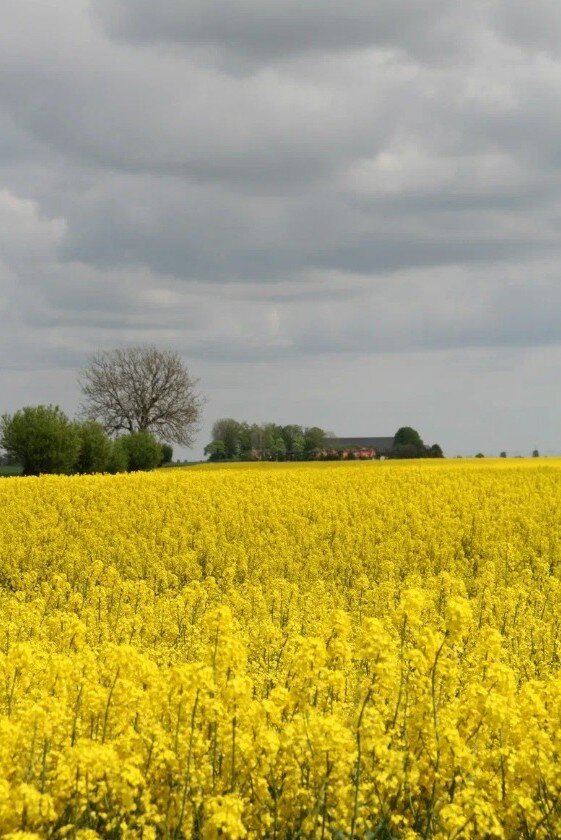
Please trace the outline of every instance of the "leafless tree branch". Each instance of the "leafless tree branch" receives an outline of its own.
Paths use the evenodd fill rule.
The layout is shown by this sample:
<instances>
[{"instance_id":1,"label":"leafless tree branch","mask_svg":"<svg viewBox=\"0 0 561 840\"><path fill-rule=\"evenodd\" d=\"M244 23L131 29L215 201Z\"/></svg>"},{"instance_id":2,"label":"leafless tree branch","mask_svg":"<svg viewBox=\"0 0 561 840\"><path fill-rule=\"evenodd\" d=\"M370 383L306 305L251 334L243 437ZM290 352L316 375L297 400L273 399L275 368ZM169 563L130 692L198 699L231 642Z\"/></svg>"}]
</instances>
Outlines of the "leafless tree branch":
<instances>
[{"instance_id":1,"label":"leafless tree branch","mask_svg":"<svg viewBox=\"0 0 561 840\"><path fill-rule=\"evenodd\" d=\"M83 396L82 415L100 421L111 435L122 431L150 431L162 441L192 446L202 410L204 399L197 390L198 380L194 379L178 354L170 350L164 350L151 345L117 349L112 351L100 351L93 356L88 366L81 371L79 381Z\"/></svg>"}]
</instances>

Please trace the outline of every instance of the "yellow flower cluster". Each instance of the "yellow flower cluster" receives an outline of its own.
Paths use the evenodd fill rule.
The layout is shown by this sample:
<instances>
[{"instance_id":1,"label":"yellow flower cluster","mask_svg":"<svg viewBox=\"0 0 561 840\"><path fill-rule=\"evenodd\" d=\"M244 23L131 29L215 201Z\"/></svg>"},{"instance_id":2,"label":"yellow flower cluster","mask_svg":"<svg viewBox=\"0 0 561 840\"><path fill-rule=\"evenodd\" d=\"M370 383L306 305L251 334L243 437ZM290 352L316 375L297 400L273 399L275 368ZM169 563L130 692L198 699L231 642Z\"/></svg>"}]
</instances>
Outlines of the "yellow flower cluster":
<instances>
[{"instance_id":1,"label":"yellow flower cluster","mask_svg":"<svg viewBox=\"0 0 561 840\"><path fill-rule=\"evenodd\" d=\"M9 479L0 484L0 836L8 838L196 838L200 840L404 838L552 838L561 836L561 461L370 463L206 467L117 476Z\"/></svg>"}]
</instances>

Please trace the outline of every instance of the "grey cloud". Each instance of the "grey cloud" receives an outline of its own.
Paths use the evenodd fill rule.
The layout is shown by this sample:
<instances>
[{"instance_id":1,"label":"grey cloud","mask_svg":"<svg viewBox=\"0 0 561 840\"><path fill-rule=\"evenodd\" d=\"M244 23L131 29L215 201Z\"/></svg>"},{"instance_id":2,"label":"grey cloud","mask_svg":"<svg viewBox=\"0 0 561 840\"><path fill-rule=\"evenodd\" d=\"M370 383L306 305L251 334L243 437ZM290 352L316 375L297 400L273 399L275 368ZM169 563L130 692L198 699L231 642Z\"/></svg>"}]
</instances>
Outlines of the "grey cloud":
<instances>
[{"instance_id":1,"label":"grey cloud","mask_svg":"<svg viewBox=\"0 0 561 840\"><path fill-rule=\"evenodd\" d=\"M299 272L317 269L373 274L418 266L502 260L532 252L537 245L549 249L559 247L555 231L526 220L527 209L533 204L503 197L503 203L485 208L485 197L464 202L430 193L421 198L406 193L386 199L382 195L358 199L342 190L317 190L314 196L241 197L219 190L214 192L193 187L187 193L160 182L123 182L122 193L99 191L82 200L70 218L68 233L61 247L61 258L90 262L107 268L135 264L164 275L218 282L248 280L266 283L283 277L298 282ZM509 215L509 224L500 223L505 210Z\"/></svg>"},{"instance_id":2,"label":"grey cloud","mask_svg":"<svg viewBox=\"0 0 561 840\"><path fill-rule=\"evenodd\" d=\"M259 78L244 86L229 79L182 66L144 68L139 57L131 65L145 81L132 80L129 72L115 73L110 64L85 74L79 79L67 68L60 72L46 68L23 74L8 67L3 74L0 86L18 128L75 163L114 172L146 174L203 182L224 181L246 193L264 184L281 191L327 176L356 155L381 150L395 120L383 104L383 94L372 94L370 104L388 112L386 121L379 124L358 99L347 100L345 89L323 91L310 83L308 95L288 80ZM383 88L388 97L397 84L388 78ZM183 76L191 78L186 91ZM84 96L91 105L83 108Z\"/></svg>"},{"instance_id":3,"label":"grey cloud","mask_svg":"<svg viewBox=\"0 0 561 840\"><path fill-rule=\"evenodd\" d=\"M51 17L60 24L57 29L43 7L38 17L48 34L48 48L39 36L21 42L17 37L36 2L25 0L19 6L9 2L0 36L0 107L19 133L78 166L114 172L145 173L184 180L225 181L244 192L264 183L275 191L330 175L357 155L381 150L400 117L392 104L409 83L407 75L365 59L364 67L321 67L286 75L270 69L241 80L200 64L194 57L153 50L146 52L112 44L83 23L87 18L69 10L63 2L53 5ZM364 74L376 73L376 87Z\"/></svg>"},{"instance_id":4,"label":"grey cloud","mask_svg":"<svg viewBox=\"0 0 561 840\"><path fill-rule=\"evenodd\" d=\"M271 418L286 407L287 419L325 423L350 434L368 428L344 429L336 406L342 389L357 413L378 411L378 398L364 393L359 375L387 364L393 375L380 374L390 400L403 411L408 398L391 383L401 377L426 422L446 408L446 388L467 413L472 393L487 401L496 386L503 404L520 399L513 384L504 385L505 365L516 369L553 432L561 417L542 409L547 399L543 359L554 360L561 341L559 263L561 239L559 12L554 0L532 3L480 0L396 0L307 3L234 0L230 2L87 0L5 0L0 43L0 391L11 406L24 394L44 396L48 378L72 400L73 373L96 347L147 340L175 347L207 378L216 413L250 405ZM442 379L425 396L410 370L430 378L432 357ZM286 386L269 389L267 377L287 375ZM453 359L478 358L478 369ZM260 390L246 384L254 373ZM463 376L465 399L455 381ZM399 419L388 411L383 424ZM513 420L512 431L526 440Z\"/></svg>"},{"instance_id":5,"label":"grey cloud","mask_svg":"<svg viewBox=\"0 0 561 840\"><path fill-rule=\"evenodd\" d=\"M561 48L561 8L558 3L547 0L534 0L530 3L520 0L500 0L494 11L494 22L498 32L520 47L531 52L537 52L548 53L554 56L559 56Z\"/></svg>"},{"instance_id":6,"label":"grey cloud","mask_svg":"<svg viewBox=\"0 0 561 840\"><path fill-rule=\"evenodd\" d=\"M461 22L479 14L484 5L479 3L466 4L467 12L444 0L376 0L315 0L306 3L290 0L280 3L263 0L164 0L157 4L144 0L95 0L94 6L109 31L119 37L147 43L162 41L209 48L234 56L242 65L248 62L267 63L308 53L356 50L373 46L398 47L414 54L421 52L428 58L431 47L441 53L454 45L456 50L466 41L466 29L460 38L458 28Z\"/></svg>"},{"instance_id":7,"label":"grey cloud","mask_svg":"<svg viewBox=\"0 0 561 840\"><path fill-rule=\"evenodd\" d=\"M335 355L398 353L456 348L546 345L561 342L561 287L556 263L527 262L504 266L500 284L489 284L486 268L422 270L409 271L374 278L334 275L321 285L313 274L304 285L316 289L315 295L299 295L297 285L293 296L255 295L250 285L221 284L214 289L204 284L193 286L148 274L121 273L118 290L113 292L102 276L88 271L82 278L83 304L79 295L69 293L73 278L80 277L81 265L61 265L58 278L51 281L47 292L26 308L22 321L38 333L63 330L83 356L91 346L112 346L118 334L120 342L138 341L140 337L175 347L192 361L249 363ZM347 295L340 295L342 281L351 286ZM529 286L535 294L528 299Z\"/></svg>"}]
</instances>

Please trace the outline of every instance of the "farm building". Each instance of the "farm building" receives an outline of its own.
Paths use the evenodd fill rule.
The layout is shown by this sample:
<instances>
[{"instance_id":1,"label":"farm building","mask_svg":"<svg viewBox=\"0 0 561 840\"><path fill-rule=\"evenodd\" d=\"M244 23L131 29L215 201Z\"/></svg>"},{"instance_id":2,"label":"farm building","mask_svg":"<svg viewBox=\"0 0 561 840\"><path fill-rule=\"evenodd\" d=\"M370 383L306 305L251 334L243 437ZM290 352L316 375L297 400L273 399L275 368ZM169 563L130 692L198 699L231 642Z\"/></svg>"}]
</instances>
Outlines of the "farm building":
<instances>
[{"instance_id":1,"label":"farm building","mask_svg":"<svg viewBox=\"0 0 561 840\"><path fill-rule=\"evenodd\" d=\"M335 437L326 439L326 448L324 454L328 456L340 453L342 458L348 458L351 452L357 459L369 459L383 457L387 455L393 448L393 437Z\"/></svg>"}]
</instances>

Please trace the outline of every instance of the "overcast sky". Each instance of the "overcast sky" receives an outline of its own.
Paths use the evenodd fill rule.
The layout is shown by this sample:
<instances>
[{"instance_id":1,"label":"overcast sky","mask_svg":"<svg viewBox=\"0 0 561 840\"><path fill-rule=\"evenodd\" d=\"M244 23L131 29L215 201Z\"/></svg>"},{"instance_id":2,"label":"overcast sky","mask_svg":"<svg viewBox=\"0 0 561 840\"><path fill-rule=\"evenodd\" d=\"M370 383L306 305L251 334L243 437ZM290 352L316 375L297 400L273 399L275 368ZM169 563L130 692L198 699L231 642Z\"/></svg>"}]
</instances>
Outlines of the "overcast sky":
<instances>
[{"instance_id":1,"label":"overcast sky","mask_svg":"<svg viewBox=\"0 0 561 840\"><path fill-rule=\"evenodd\" d=\"M0 50L0 412L42 402L56 402L73 414L80 402L75 373L96 349L150 342L178 350L197 376L208 399L195 456L200 454L216 417L318 424L342 436L393 434L399 425L415 425L427 443L440 442L446 453L561 452L561 5L558 0L146 0L3 0Z\"/></svg>"}]
</instances>

